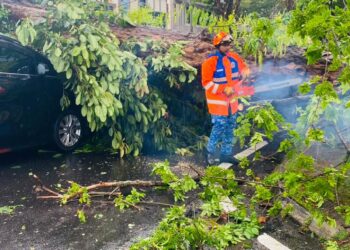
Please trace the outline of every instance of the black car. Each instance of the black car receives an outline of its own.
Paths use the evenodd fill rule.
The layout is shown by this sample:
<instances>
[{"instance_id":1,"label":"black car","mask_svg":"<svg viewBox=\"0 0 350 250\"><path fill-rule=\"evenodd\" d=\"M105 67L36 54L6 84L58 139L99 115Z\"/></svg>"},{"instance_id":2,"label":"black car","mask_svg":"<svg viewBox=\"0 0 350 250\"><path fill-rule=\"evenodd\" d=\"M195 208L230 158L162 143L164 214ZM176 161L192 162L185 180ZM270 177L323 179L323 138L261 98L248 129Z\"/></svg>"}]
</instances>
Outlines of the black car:
<instances>
[{"instance_id":1,"label":"black car","mask_svg":"<svg viewBox=\"0 0 350 250\"><path fill-rule=\"evenodd\" d=\"M84 121L81 116L78 107L71 107L63 111L61 107L60 102L64 92L63 82L47 58L28 47L24 47L16 40L0 35L0 153L4 153L17 149L47 144L53 141L62 151L70 151L76 148L82 140L85 130L83 124Z\"/></svg>"}]
</instances>

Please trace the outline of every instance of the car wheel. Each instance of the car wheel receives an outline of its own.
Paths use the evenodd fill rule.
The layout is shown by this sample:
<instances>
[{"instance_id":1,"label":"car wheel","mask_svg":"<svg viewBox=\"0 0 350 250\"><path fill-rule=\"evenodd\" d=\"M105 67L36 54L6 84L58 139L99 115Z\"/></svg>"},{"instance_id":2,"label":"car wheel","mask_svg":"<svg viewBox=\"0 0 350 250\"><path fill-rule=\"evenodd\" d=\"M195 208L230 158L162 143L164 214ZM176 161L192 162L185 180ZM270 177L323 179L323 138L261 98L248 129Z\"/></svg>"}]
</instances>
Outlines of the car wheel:
<instances>
[{"instance_id":1,"label":"car wheel","mask_svg":"<svg viewBox=\"0 0 350 250\"><path fill-rule=\"evenodd\" d=\"M79 146L83 138L84 133L83 118L79 114L79 113L73 110L67 110L62 113L59 116L56 120L54 127L54 140L58 148L63 151L68 152L73 150Z\"/></svg>"}]
</instances>

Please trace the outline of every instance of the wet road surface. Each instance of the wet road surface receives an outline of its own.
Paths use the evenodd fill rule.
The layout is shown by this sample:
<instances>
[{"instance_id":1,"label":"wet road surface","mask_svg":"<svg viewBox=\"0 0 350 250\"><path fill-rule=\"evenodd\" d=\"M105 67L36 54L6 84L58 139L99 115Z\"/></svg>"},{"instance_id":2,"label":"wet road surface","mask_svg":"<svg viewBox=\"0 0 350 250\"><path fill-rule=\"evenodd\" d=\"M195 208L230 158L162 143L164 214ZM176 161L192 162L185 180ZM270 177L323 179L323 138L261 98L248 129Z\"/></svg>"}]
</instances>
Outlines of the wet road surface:
<instances>
[{"instance_id":1,"label":"wet road surface","mask_svg":"<svg viewBox=\"0 0 350 250\"><path fill-rule=\"evenodd\" d=\"M75 214L79 206L75 203L64 206L60 206L57 202L37 200L33 190L34 182L30 175L35 174L40 177L43 183L50 188L54 188L57 183L67 188L67 180L71 180L83 185L93 184L102 181L143 179L148 180L155 177L150 176L151 163L165 160L166 156L150 157L141 157L137 159L129 159L121 160L114 156L107 154L78 154L62 155L55 152L31 152L26 153L22 152L4 155L0 155L0 206L21 205L15 211L13 215L0 215L0 249L93 249L128 249L131 244L139 239L147 237L155 228L164 215L166 208L157 206L143 206L145 210L139 211L132 209L128 209L123 212L116 210L112 205L94 204L86 210L87 220L86 224L81 224ZM264 230L271 235L293 249L301 249L310 250L322 248L318 240L307 234L300 234L300 226L288 219L283 221L277 220L267 224ZM166 203L173 203L170 193L153 191L147 194L148 200ZM267 163L252 167L259 176L273 171L274 164ZM173 166L176 161L174 156L170 161Z\"/></svg>"},{"instance_id":2,"label":"wet road surface","mask_svg":"<svg viewBox=\"0 0 350 250\"><path fill-rule=\"evenodd\" d=\"M20 152L7 155L0 155L0 206L19 205L12 216L0 214L0 249L127 249L131 242L150 234L164 214L163 208L156 206L150 206L141 211L130 209L123 212L118 211L111 205L94 205L86 211L88 217L86 224L81 224L75 215L78 205L72 204L65 206L61 206L54 201L45 201L37 200L33 190L34 181L29 175L33 173L39 176L46 186L53 188L55 184L59 183L63 186L67 186L66 180L71 180L81 184L91 184L100 181L146 179L150 179L150 163L157 159L144 157L134 160L119 160L114 156L107 154L60 155L55 152L29 153ZM149 194L149 199L168 203L172 200L169 195L154 192Z\"/></svg>"}]
</instances>

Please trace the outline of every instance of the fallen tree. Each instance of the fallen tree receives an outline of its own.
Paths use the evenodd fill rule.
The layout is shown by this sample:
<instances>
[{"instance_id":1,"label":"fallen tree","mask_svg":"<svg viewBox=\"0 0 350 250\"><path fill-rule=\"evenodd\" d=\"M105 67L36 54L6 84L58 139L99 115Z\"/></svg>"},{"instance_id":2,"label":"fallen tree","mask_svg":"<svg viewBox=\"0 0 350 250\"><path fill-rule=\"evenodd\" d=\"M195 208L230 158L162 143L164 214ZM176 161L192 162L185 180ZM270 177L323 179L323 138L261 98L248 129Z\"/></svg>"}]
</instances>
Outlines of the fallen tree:
<instances>
[{"instance_id":1,"label":"fallen tree","mask_svg":"<svg viewBox=\"0 0 350 250\"><path fill-rule=\"evenodd\" d=\"M204 171L200 166L193 166L183 163L177 167L170 168L168 161L154 164L153 173L159 176L161 180L144 181L144 180L103 182L84 186L69 181L69 188L56 191L47 188L36 175L32 175L37 184L35 189L38 193L37 199L56 200L63 204L79 202L80 206L77 212L78 216L83 223L87 220L85 213L94 202L99 202L110 205L114 205L117 209L133 208L140 211L143 205L153 205L170 207L166 217L151 237L135 244L132 249L145 248L152 246L180 248L188 243L192 247L214 246L220 248L235 244L258 235L258 224L264 224L268 220L280 214L284 217L290 215L306 228L308 228L322 238L330 239L338 234L347 234L345 229L339 224L335 227L319 220L290 198L296 197L287 181L289 177L284 173L284 180L276 181L276 174L262 180L247 172L251 176L247 178L237 178L232 170L226 170L219 167L210 167ZM148 188L162 187L172 192L175 203L169 204L147 201L146 194L136 190L141 188ZM327 179L327 171L309 180L300 180L307 190L307 182L314 182L319 178ZM195 233L196 237L185 233L194 225L201 226L200 232ZM234 209L227 209L226 198L233 205ZM132 188L131 193L127 195L123 188ZM222 230L231 235L222 239ZM50 196L42 195L42 192L49 192ZM177 169L177 174L171 171ZM178 225L179 221L186 222ZM247 195L243 193L250 193L254 195ZM176 216L170 220L169 216ZM209 237L209 234L216 237Z\"/></svg>"},{"instance_id":2,"label":"fallen tree","mask_svg":"<svg viewBox=\"0 0 350 250\"><path fill-rule=\"evenodd\" d=\"M135 244L132 249L148 248L154 246L179 249L187 245L193 247L213 246L219 249L250 239L258 234L258 222L255 213L248 214L245 207L241 202L243 195L239 190L236 182L239 178L235 177L232 170L224 170L217 167L208 169L205 174L202 169L190 167L187 171L181 173L180 178L171 171L168 161L154 164L153 173L160 177L161 181L143 181L139 180L133 181L103 182L83 187L76 183L70 183L70 188L56 192L46 187L37 176L33 175L36 185L36 192L48 192L50 196L38 195L39 199L59 200L63 205L77 200L80 204L77 214L81 222L86 222L85 212L97 197L103 197L118 209L133 208L140 210L140 205L158 205L170 207L166 217L151 238ZM170 204L147 202L144 194L135 189L141 187L154 187L161 186L166 187L173 192L175 204ZM232 211L228 213L224 211L221 203L224 197L231 197L236 205L240 210ZM120 189L124 187L132 187L131 194L124 196ZM199 207L186 207L189 201L200 200ZM195 172L197 182L188 175L189 172ZM110 188L111 191L100 192L96 190ZM189 216L193 211L196 216ZM191 231L198 226L199 230ZM198 194L188 194L194 191Z\"/></svg>"},{"instance_id":3,"label":"fallen tree","mask_svg":"<svg viewBox=\"0 0 350 250\"><path fill-rule=\"evenodd\" d=\"M281 198L290 197L309 210L310 214L320 223L326 222L332 225L343 223L346 227L349 223L350 210L346 201L348 192L339 192L340 188L347 190L347 183L349 166L348 159L336 166L328 165L324 168L317 165L317 158L305 153L314 145L328 142L330 138L321 128L320 121L322 117L338 122L348 117L349 100L340 99L333 79L329 79L330 71L342 71L339 77L341 90L345 93L349 91L348 38L348 31L339 20L348 22L349 8L342 8L323 2L319 6L305 0L294 13L289 28L293 36L289 37L284 20L278 18L271 20L265 18L259 19L249 16L242 21L248 28L242 32L235 28L233 34L238 42L243 39L241 50L251 55L253 59L261 63L268 50L274 55L283 54L295 35L300 38L305 38L306 56L310 65L322 59L323 51L330 51L334 58L326 57L318 72L321 76L312 79L300 87L300 93L307 94L313 89L315 94L311 94L311 101L305 110L301 110L301 116L295 130L290 130L290 138L282 142L279 151L284 151L288 156L282 170L264 179L263 184L255 185L255 201L275 204L269 210L269 215L283 211ZM152 123L151 129L164 132L154 141L162 143L169 133L166 126L156 127L167 121L161 119L163 113L159 96L162 92L169 96L172 91L160 91L153 95L148 95L142 73L146 71L141 60L126 52L137 50L141 53L153 46L152 52L160 57L151 58L146 55L140 58L148 58L150 67L157 73L162 72L168 76L167 84L178 87L193 78L193 69L180 63L181 46L172 47L171 53L162 53L162 49L157 48L156 43L131 43L127 49L121 51L115 39L106 27L90 25L81 26L81 20L96 20L94 15L86 17L76 3L66 3L62 1L53 14L62 15L82 29L72 29L73 37L70 33L56 34L48 39L45 50L58 71L65 73L75 92L77 104L87 107L83 114L89 111L94 121L92 127L100 128L108 118L113 144L123 152L139 152L141 135L134 136L136 131L142 131L149 128L146 124ZM247 109L246 115L238 118L239 126L236 136L245 144L255 145L266 138L271 139L272 135L281 129L279 116L270 106L259 105ZM123 83L119 93L128 93L122 98L122 106L114 99L115 105L106 104L107 107L114 106L113 112L94 107L101 106L98 100L105 100L99 95L106 89L113 94L113 98L119 95L115 88L116 78ZM127 71L139 72L131 76L123 76L125 69L118 67L109 69L105 54L121 56ZM97 94L97 106L94 101L89 107L87 100L81 100L83 93ZM24 30L33 32L31 23L24 22L18 29L19 38ZM94 40L84 35L91 30L93 35L98 37L100 42L95 51ZM90 67L92 62L103 67L102 74L94 76L94 67ZM83 202L88 201L85 191L79 191ZM332 214L338 212L345 220L336 220ZM206 206L215 212L217 208L216 203ZM277 193L273 191L275 186L283 188L283 192ZM127 205L130 201L119 199L118 204ZM70 191L74 193L82 187L75 185ZM242 165L249 166L249 159L242 159ZM140 196L135 193L130 199L139 200ZM111 45L107 54L103 49L106 45ZM184 193L178 192L176 198L180 200ZM254 161L261 159L260 154L256 153ZM248 176L255 177L253 171L247 171ZM327 210L327 204L337 204L331 207L331 211ZM112 71L117 71L122 77L114 76ZM91 85L87 90L80 87L82 81L85 87ZM189 48L187 52L196 51L195 47ZM96 89L104 90L99 93L92 93ZM178 126L179 130L187 131L183 126ZM168 61L174 62L169 69ZM121 119L117 121L112 120L115 116ZM147 104L146 109L138 103ZM47 41L40 36L38 41ZM237 27L236 23L231 23L231 27ZM88 78L81 77L80 73L85 76L87 72ZM133 88L127 88L130 81ZM60 28L54 26L49 22L49 27ZM95 54L103 55L96 59ZM21 40L32 39L28 36ZM181 214L180 219L187 221ZM131 123L133 129L128 130ZM85 53L86 45L89 51ZM174 188L180 188L177 183ZM339 194L345 195L339 199ZM324 13L320 17L317 13ZM138 83L141 78L143 84ZM115 50L121 53L116 55ZM73 9L74 13L67 11ZM191 115L198 113L193 111ZM42 32L44 38L46 33Z\"/></svg>"}]
</instances>

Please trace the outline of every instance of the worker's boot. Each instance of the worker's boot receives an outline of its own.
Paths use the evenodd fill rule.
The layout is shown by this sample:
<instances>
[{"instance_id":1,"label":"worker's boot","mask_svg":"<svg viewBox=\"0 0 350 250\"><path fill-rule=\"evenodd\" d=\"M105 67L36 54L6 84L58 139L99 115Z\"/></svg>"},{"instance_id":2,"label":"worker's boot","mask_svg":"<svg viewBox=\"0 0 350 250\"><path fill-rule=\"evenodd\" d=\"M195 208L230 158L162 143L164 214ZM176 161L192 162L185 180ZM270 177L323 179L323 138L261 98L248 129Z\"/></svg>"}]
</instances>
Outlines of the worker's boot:
<instances>
[{"instance_id":1,"label":"worker's boot","mask_svg":"<svg viewBox=\"0 0 350 250\"><path fill-rule=\"evenodd\" d=\"M234 159L233 155L221 155L220 160L221 163L226 162L226 163L230 163L236 165L240 164L239 163L239 162L235 157Z\"/></svg>"},{"instance_id":2,"label":"worker's boot","mask_svg":"<svg viewBox=\"0 0 350 250\"><path fill-rule=\"evenodd\" d=\"M220 160L218 156L216 155L218 154L213 153L209 153L208 151L207 156L207 164L210 166L218 165L220 162Z\"/></svg>"}]
</instances>

